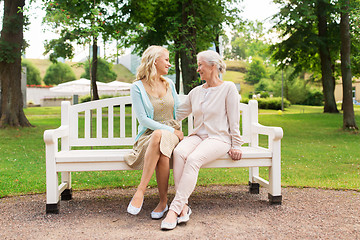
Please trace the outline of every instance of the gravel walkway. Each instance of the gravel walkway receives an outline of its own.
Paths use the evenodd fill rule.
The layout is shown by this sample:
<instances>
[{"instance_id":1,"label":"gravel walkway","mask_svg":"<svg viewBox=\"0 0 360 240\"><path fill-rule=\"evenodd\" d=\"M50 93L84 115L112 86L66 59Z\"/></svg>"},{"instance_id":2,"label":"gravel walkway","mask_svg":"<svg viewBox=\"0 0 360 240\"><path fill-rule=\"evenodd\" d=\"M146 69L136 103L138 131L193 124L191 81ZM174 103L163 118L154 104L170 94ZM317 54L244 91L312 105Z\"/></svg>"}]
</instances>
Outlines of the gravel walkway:
<instances>
[{"instance_id":1,"label":"gravel walkway","mask_svg":"<svg viewBox=\"0 0 360 240\"><path fill-rule=\"evenodd\" d=\"M136 189L121 189L82 191L75 191L71 201L61 201L60 215L45 214L45 194L20 196L0 199L0 239L150 239L296 239L360 239L360 192L352 191L345 191L323 190L308 188L301 189L293 188L283 188L283 204L276 206L269 205L266 190L261 190L259 195L252 195L248 193L247 186L220 186L198 187L189 200L193 213L189 222L185 225L181 225L172 231L160 231L160 221L150 220L150 213L158 201L156 189L148 189L143 208L138 216L132 216L126 213L126 207ZM173 198L175 189L171 188L169 192L169 199Z\"/></svg>"}]
</instances>

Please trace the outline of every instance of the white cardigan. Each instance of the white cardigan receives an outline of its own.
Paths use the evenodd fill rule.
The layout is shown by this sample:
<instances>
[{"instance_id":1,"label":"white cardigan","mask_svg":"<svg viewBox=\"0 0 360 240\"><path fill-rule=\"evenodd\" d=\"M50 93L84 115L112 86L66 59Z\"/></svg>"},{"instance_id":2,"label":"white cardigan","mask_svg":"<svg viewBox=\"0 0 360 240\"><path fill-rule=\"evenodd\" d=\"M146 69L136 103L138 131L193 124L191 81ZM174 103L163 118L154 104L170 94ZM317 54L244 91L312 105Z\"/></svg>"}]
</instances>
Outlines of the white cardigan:
<instances>
[{"instance_id":1,"label":"white cardigan","mask_svg":"<svg viewBox=\"0 0 360 240\"><path fill-rule=\"evenodd\" d=\"M210 138L214 138L231 144L232 148L239 149L243 143L243 142L240 136L239 125L240 118L239 101L239 95L236 87L233 82L224 81L222 84L216 87L208 88L210 91L206 96L207 97L206 104L202 104L205 98L205 91L203 85L196 87L190 91L184 103L180 105L176 112L176 119L180 121L187 117L191 112L194 117L194 130L191 135L196 134L199 129L204 126Z\"/></svg>"}]
</instances>

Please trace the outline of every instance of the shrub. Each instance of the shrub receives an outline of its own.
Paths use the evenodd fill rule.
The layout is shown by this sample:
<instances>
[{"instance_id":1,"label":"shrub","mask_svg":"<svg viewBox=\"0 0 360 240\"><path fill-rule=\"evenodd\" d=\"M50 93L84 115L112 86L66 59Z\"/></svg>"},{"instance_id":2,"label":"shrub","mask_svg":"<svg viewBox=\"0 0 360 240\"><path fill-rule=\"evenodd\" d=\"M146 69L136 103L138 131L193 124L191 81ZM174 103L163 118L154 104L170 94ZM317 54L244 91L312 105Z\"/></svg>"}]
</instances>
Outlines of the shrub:
<instances>
[{"instance_id":1,"label":"shrub","mask_svg":"<svg viewBox=\"0 0 360 240\"><path fill-rule=\"evenodd\" d=\"M281 97L275 97L273 98L264 98L256 99L258 102L258 107L261 109L266 109L281 110ZM284 108L286 108L290 106L290 102L286 99L284 99ZM246 105L249 101L249 99L246 99L246 98L240 101L243 103L246 103Z\"/></svg>"},{"instance_id":2,"label":"shrub","mask_svg":"<svg viewBox=\"0 0 360 240\"><path fill-rule=\"evenodd\" d=\"M73 71L70 66L66 64L61 62L56 62L58 63L54 63L51 65L49 67L46 71L46 73L44 77L44 83L47 85L55 85L66 82L71 81L76 79L76 77Z\"/></svg>"},{"instance_id":3,"label":"shrub","mask_svg":"<svg viewBox=\"0 0 360 240\"><path fill-rule=\"evenodd\" d=\"M324 99L323 96L323 92L321 90L317 89L312 89L307 92L306 97L304 101L298 104L306 105L317 106L322 106L323 104Z\"/></svg>"},{"instance_id":4,"label":"shrub","mask_svg":"<svg viewBox=\"0 0 360 240\"><path fill-rule=\"evenodd\" d=\"M252 62L250 64L249 69L245 77L245 81L250 84L255 84L259 82L260 80L266 76L266 70L262 60L259 58L254 58Z\"/></svg>"},{"instance_id":5,"label":"shrub","mask_svg":"<svg viewBox=\"0 0 360 240\"><path fill-rule=\"evenodd\" d=\"M260 94L260 98L269 98L270 96L271 95L267 92L261 92Z\"/></svg>"},{"instance_id":6,"label":"shrub","mask_svg":"<svg viewBox=\"0 0 360 240\"><path fill-rule=\"evenodd\" d=\"M117 75L112 69L113 65L105 60L106 59L98 58L97 77L97 81L104 82L110 82L116 80L117 76ZM90 78L89 67L89 63L87 60L85 63L85 72L80 76L83 78L91 79Z\"/></svg>"},{"instance_id":7,"label":"shrub","mask_svg":"<svg viewBox=\"0 0 360 240\"><path fill-rule=\"evenodd\" d=\"M86 95L86 96L81 97L79 100L80 103L89 102L91 101L91 99L90 95ZM107 95L102 95L101 94L100 99L104 99L116 97L122 96L124 95L118 95L120 94L115 95L105 94Z\"/></svg>"},{"instance_id":8,"label":"shrub","mask_svg":"<svg viewBox=\"0 0 360 240\"><path fill-rule=\"evenodd\" d=\"M21 65L24 67L26 67L27 85L41 85L41 81L40 72L38 68L31 62L29 60L23 59L22 58Z\"/></svg>"}]
</instances>

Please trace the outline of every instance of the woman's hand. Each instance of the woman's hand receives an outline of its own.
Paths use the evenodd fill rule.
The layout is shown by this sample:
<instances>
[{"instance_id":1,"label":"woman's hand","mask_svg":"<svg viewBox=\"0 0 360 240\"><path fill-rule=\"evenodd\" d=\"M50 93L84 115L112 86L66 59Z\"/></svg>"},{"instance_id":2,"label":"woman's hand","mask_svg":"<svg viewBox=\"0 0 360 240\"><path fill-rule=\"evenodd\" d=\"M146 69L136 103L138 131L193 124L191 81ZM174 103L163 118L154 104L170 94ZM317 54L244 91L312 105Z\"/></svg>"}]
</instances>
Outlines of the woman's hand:
<instances>
[{"instance_id":1,"label":"woman's hand","mask_svg":"<svg viewBox=\"0 0 360 240\"><path fill-rule=\"evenodd\" d=\"M242 156L242 151L238 149L230 149L228 153L232 159L233 160L240 160Z\"/></svg>"},{"instance_id":2,"label":"woman's hand","mask_svg":"<svg viewBox=\"0 0 360 240\"><path fill-rule=\"evenodd\" d=\"M183 140L184 136L183 132L178 130L174 130L174 134L178 137L180 141Z\"/></svg>"}]
</instances>

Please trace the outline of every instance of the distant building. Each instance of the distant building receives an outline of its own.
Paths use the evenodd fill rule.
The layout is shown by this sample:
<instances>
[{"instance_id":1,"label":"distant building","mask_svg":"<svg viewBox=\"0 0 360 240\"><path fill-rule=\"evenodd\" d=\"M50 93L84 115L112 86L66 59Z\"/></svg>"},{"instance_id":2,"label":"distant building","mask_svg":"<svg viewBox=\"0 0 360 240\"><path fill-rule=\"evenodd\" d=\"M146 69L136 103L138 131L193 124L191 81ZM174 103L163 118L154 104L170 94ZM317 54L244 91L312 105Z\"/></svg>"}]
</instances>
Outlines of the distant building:
<instances>
[{"instance_id":1,"label":"distant building","mask_svg":"<svg viewBox=\"0 0 360 240\"><path fill-rule=\"evenodd\" d=\"M360 102L360 79L356 79L352 84L352 90L353 98L355 101ZM335 88L335 101L338 102L342 102L343 98L343 88L341 78L340 81L337 82Z\"/></svg>"}]
</instances>

